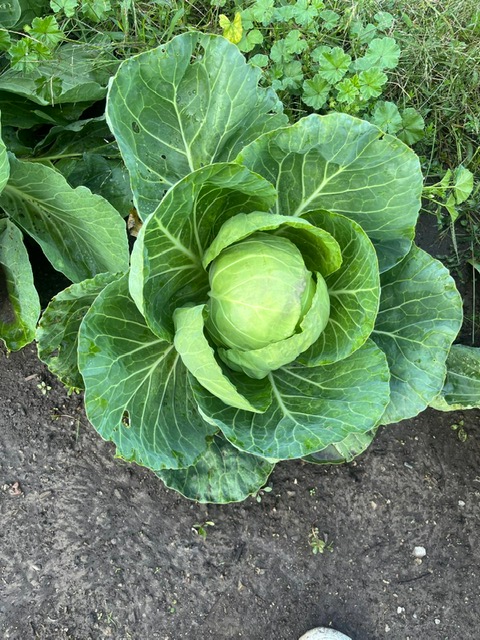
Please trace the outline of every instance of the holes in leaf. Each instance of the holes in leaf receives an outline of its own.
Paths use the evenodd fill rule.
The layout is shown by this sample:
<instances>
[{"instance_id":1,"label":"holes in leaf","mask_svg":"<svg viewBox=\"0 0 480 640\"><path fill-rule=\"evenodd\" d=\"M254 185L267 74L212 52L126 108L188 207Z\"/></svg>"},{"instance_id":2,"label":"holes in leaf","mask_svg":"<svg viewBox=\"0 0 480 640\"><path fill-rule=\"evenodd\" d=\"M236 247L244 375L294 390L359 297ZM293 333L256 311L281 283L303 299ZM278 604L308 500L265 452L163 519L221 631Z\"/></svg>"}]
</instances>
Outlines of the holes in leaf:
<instances>
[{"instance_id":1,"label":"holes in leaf","mask_svg":"<svg viewBox=\"0 0 480 640\"><path fill-rule=\"evenodd\" d=\"M127 428L131 427L130 422L130 418L128 410L123 413L122 420L122 425Z\"/></svg>"},{"instance_id":2,"label":"holes in leaf","mask_svg":"<svg viewBox=\"0 0 480 640\"><path fill-rule=\"evenodd\" d=\"M161 159L166 160L166 156L165 154L161 154Z\"/></svg>"},{"instance_id":3,"label":"holes in leaf","mask_svg":"<svg viewBox=\"0 0 480 640\"><path fill-rule=\"evenodd\" d=\"M134 121L131 123L132 129L135 133L139 133L140 132L140 128L137 122L135 121Z\"/></svg>"}]
</instances>

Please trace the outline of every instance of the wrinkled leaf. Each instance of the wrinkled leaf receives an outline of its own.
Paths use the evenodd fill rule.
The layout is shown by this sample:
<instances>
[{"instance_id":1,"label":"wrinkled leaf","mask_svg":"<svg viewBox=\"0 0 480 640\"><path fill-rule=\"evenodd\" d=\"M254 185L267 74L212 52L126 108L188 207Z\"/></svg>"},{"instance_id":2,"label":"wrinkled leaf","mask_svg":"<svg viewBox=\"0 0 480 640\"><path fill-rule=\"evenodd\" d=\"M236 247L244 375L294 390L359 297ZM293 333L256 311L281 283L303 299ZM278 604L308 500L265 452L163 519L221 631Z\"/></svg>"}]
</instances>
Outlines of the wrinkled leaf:
<instances>
[{"instance_id":1,"label":"wrinkled leaf","mask_svg":"<svg viewBox=\"0 0 480 640\"><path fill-rule=\"evenodd\" d=\"M233 445L249 453L274 460L303 457L343 440L352 433L362 434L374 428L382 415L389 399L389 374L385 355L372 341L368 342L348 358L336 364L309 368L295 363L271 373L269 377L273 390L273 400L269 409L263 414L255 414L230 408L200 387L194 387L195 395L202 413L208 421L218 426Z\"/></svg>"},{"instance_id":2,"label":"wrinkled leaf","mask_svg":"<svg viewBox=\"0 0 480 640\"><path fill-rule=\"evenodd\" d=\"M392 136L385 135L375 126L345 114L333 113L325 116L311 115L294 125L264 135L243 150L236 160L273 183L279 192L275 213L297 216L319 208L343 214L361 225L376 246L381 271L388 269L404 257L410 248L418 215L423 181L418 158L408 147Z\"/></svg>"},{"instance_id":3,"label":"wrinkled leaf","mask_svg":"<svg viewBox=\"0 0 480 640\"><path fill-rule=\"evenodd\" d=\"M185 469L160 471L156 473L167 486L179 492L187 498L203 503L224 504L241 501L254 494L266 483L274 465L258 457L241 452L230 444L226 439L220 436L215 436L210 439L206 450L193 465Z\"/></svg>"},{"instance_id":4,"label":"wrinkled leaf","mask_svg":"<svg viewBox=\"0 0 480 640\"><path fill-rule=\"evenodd\" d=\"M322 450L305 457L304 460L311 463L320 464L338 464L352 461L356 457L365 451L369 447L376 435L377 428L362 434L352 434L340 442L329 446Z\"/></svg>"},{"instance_id":5,"label":"wrinkled leaf","mask_svg":"<svg viewBox=\"0 0 480 640\"><path fill-rule=\"evenodd\" d=\"M215 432L216 428L209 425L199 416L191 390L187 370L172 345L156 337L148 328L128 292L128 284L126 276L109 285L99 294L82 321L79 334L79 368L85 383L85 405L88 418L103 438L115 442L119 457L156 470L187 467L193 464L207 447L207 437Z\"/></svg>"},{"instance_id":6,"label":"wrinkled leaf","mask_svg":"<svg viewBox=\"0 0 480 640\"><path fill-rule=\"evenodd\" d=\"M48 305L42 316L37 329L36 337L39 358L48 366L49 370L61 380L63 384L72 389L83 389L83 380L78 369L77 354L79 328L84 316L96 298L106 285L118 278L116 274L99 274L95 278L82 281L69 287L55 296Z\"/></svg>"},{"instance_id":7,"label":"wrinkled leaf","mask_svg":"<svg viewBox=\"0 0 480 640\"><path fill-rule=\"evenodd\" d=\"M446 372L445 362L452 343L460 328L462 321L462 300L448 271L441 263L413 244L411 251L400 264L382 275L380 308L372 337L386 355L391 373L391 401L382 419L382 424L388 424L412 417L425 409L442 388Z\"/></svg>"},{"instance_id":8,"label":"wrinkled leaf","mask_svg":"<svg viewBox=\"0 0 480 640\"><path fill-rule=\"evenodd\" d=\"M213 36L192 32L175 37L167 44L125 61L121 66L111 85L107 106L107 119L116 138L130 174L136 207L142 220L157 207L163 191L189 173L210 163L233 159L243 146L263 133L286 123L286 117L281 112L282 106L273 91L258 87L261 71L247 64L239 49L220 36Z\"/></svg>"}]
</instances>

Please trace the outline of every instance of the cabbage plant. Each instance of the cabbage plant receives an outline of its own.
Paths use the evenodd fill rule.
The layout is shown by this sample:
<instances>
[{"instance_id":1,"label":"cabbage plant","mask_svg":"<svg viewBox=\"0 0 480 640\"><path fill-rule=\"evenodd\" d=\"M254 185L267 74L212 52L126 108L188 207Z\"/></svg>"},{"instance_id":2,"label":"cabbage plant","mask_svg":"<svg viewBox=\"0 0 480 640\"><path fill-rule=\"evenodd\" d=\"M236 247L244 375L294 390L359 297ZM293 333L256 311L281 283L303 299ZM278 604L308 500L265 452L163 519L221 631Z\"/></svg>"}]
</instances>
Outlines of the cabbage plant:
<instances>
[{"instance_id":1,"label":"cabbage plant","mask_svg":"<svg viewBox=\"0 0 480 640\"><path fill-rule=\"evenodd\" d=\"M122 63L109 88L106 116L129 171L137 212L143 223L134 247L129 272L92 278L59 294L45 313L37 335L43 358L74 386L84 385L87 416L103 438L115 442L118 457L150 468L170 487L198 501L227 502L243 499L263 487L276 461L302 459L315 463L348 461L367 447L379 427L417 415L440 393L445 379L447 354L462 322L462 301L446 268L413 243L423 184L419 160L408 146L369 123L342 113L311 115L290 126L276 94L260 85L261 72L247 63L236 47L221 37L189 33ZM73 345L77 345L76 329L82 317L78 337L78 370Z\"/></svg>"}]
</instances>

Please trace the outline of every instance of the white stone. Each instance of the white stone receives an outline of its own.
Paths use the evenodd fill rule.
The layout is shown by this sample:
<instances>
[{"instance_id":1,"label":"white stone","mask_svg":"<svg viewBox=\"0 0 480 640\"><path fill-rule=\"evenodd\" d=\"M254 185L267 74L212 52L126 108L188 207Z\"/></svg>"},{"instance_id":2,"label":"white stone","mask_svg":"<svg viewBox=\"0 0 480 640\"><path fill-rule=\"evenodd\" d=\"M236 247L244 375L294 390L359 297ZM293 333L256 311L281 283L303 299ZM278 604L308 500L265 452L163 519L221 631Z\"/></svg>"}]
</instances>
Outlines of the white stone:
<instances>
[{"instance_id":1,"label":"white stone","mask_svg":"<svg viewBox=\"0 0 480 640\"><path fill-rule=\"evenodd\" d=\"M421 546L417 546L415 547L414 548L413 555L417 558L424 558L426 555L426 551L425 547Z\"/></svg>"},{"instance_id":2,"label":"white stone","mask_svg":"<svg viewBox=\"0 0 480 640\"><path fill-rule=\"evenodd\" d=\"M349 637L339 632L329 628L324 627L320 627L311 630L301 636L300 640L352 640Z\"/></svg>"}]
</instances>

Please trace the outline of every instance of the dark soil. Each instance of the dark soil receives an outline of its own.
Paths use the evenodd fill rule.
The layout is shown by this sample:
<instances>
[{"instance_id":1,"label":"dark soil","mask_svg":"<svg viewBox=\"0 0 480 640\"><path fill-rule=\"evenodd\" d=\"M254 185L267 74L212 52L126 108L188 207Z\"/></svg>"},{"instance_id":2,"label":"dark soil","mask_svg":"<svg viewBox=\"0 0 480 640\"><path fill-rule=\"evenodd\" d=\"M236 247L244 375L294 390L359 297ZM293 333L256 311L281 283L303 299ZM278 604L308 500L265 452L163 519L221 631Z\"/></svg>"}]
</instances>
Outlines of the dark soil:
<instances>
[{"instance_id":1,"label":"dark soil","mask_svg":"<svg viewBox=\"0 0 480 640\"><path fill-rule=\"evenodd\" d=\"M271 490L238 505L204 506L192 503L169 490L149 471L113 459L113 446L102 441L85 419L81 396L69 396L38 361L32 347L8 356L0 350L0 639L95 640L106 638L140 640L198 638L262 640L295 640L310 627L329 624L358 640L478 640L480 620L480 412L445 414L429 411L419 417L382 431L369 450L352 464L324 467L295 462L279 464L270 479ZM313 554L312 528L332 546L321 553ZM424 546L427 554L421 561L413 556L415 546ZM207 535L205 540L196 531L203 523Z\"/></svg>"}]
</instances>

